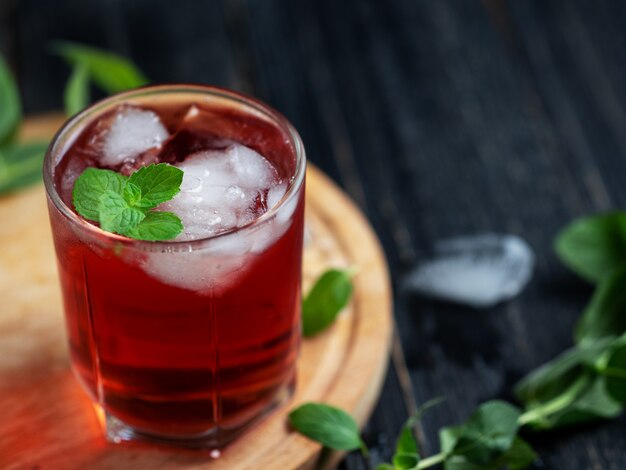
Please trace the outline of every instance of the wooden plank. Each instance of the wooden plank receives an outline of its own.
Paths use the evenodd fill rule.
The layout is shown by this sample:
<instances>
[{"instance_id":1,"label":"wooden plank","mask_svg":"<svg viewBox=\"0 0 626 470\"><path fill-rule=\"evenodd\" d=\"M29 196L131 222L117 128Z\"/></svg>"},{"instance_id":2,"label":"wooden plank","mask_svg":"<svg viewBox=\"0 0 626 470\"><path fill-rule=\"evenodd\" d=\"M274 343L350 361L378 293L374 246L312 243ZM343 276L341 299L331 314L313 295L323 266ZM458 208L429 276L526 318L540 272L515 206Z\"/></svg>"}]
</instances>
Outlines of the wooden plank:
<instances>
[{"instance_id":1,"label":"wooden plank","mask_svg":"<svg viewBox=\"0 0 626 470\"><path fill-rule=\"evenodd\" d=\"M604 15L591 15L583 8L584 2L529 2L525 5L511 4L512 20L519 30L519 41L523 46L538 93L545 104L546 110L553 119L560 139L579 163L585 176L594 180L588 190L595 198L595 209L606 210L616 204L623 205L626 200L619 175L626 170L623 156L626 152L626 139L622 129L626 122L626 98L623 91L622 73L614 60L607 60L611 50L613 59L624 47L620 45L624 33L616 34L615 24L623 24L626 14L618 2L603 5ZM610 43L602 30L612 23L615 36Z\"/></svg>"}]
</instances>

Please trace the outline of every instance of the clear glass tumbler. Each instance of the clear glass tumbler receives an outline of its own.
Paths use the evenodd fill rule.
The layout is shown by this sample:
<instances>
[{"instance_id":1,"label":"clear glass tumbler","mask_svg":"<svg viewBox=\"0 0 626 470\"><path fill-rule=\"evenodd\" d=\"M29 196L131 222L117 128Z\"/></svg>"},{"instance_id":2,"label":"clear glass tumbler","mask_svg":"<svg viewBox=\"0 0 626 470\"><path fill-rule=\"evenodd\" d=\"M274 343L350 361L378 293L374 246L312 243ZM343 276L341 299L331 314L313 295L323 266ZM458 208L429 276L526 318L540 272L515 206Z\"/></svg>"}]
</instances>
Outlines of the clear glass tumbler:
<instances>
[{"instance_id":1,"label":"clear glass tumbler","mask_svg":"<svg viewBox=\"0 0 626 470\"><path fill-rule=\"evenodd\" d=\"M206 86L168 85L143 88L113 96L90 107L67 122L52 141L44 162L44 177L65 310L71 362L76 376L93 401L102 408L106 416L106 434L111 441L145 439L191 447L218 448L226 444L293 392L300 337L301 271L304 202L305 154L299 135L283 116L259 101L231 91ZM247 225L207 238L190 241L147 242L127 238L104 231L75 214L71 204L71 184L88 158L74 152L74 145L94 122L122 104L164 110L164 122L175 121L186 107L197 106L204 115L195 123L198 131L207 130L221 138L250 146L273 164L289 184L285 194L276 205ZM193 136L181 137L173 130L179 149L192 151L198 143Z\"/></svg>"}]
</instances>

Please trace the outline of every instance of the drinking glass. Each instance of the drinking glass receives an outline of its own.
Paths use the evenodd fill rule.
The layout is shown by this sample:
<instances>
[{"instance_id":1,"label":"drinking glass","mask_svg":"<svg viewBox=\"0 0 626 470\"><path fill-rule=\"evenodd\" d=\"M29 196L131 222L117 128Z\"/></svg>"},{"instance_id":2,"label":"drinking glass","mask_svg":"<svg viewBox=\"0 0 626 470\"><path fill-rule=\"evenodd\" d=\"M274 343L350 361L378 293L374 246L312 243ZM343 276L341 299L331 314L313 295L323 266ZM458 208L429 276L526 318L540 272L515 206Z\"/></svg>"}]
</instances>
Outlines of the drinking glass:
<instances>
[{"instance_id":1,"label":"drinking glass","mask_svg":"<svg viewBox=\"0 0 626 470\"><path fill-rule=\"evenodd\" d=\"M142 88L104 99L69 120L53 139L44 161L44 178L63 298L71 364L76 377L93 402L104 411L107 437L113 441L143 439L189 447L219 449L293 393L300 338L301 271L305 175L305 154L299 134L282 115L259 101L235 92L207 86L168 85ZM207 113L203 127L225 139L249 146L269 160L290 184L281 200L261 216L246 225L207 238L188 241L146 242L106 232L78 216L71 206L72 159L63 158L89 125L120 105L155 107L198 105Z\"/></svg>"}]
</instances>

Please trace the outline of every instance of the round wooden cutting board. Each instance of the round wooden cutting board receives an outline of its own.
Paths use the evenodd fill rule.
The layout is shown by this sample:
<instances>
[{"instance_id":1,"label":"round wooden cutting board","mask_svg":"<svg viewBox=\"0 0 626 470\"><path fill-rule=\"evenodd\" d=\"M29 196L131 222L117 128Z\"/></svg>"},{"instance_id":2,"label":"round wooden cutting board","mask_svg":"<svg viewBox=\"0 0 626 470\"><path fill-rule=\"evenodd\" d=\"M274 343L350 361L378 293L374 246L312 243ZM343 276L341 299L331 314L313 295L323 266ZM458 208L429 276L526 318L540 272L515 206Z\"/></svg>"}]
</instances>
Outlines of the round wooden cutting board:
<instances>
[{"instance_id":1,"label":"round wooden cutting board","mask_svg":"<svg viewBox=\"0 0 626 470\"><path fill-rule=\"evenodd\" d=\"M338 455L322 454L319 445L290 430L285 422L289 410L302 402L317 401L336 405L351 413L362 426L367 419L379 394L387 365L392 326L390 282L384 257L374 233L355 205L320 171L309 165L307 176L305 261L303 282L305 293L318 275L328 268L354 266L359 270L354 282L354 298L330 329L314 338L303 340L295 397L224 450L218 459L212 459L207 452L194 452L136 443L112 444L105 441L97 414L71 373L67 355L62 307L43 187L41 184L12 195L0 196L0 469L189 469L208 468L212 470L265 469L282 470L327 467L337 460ZM23 128L22 139L50 138L63 121L62 117L55 115L30 119Z\"/></svg>"}]
</instances>

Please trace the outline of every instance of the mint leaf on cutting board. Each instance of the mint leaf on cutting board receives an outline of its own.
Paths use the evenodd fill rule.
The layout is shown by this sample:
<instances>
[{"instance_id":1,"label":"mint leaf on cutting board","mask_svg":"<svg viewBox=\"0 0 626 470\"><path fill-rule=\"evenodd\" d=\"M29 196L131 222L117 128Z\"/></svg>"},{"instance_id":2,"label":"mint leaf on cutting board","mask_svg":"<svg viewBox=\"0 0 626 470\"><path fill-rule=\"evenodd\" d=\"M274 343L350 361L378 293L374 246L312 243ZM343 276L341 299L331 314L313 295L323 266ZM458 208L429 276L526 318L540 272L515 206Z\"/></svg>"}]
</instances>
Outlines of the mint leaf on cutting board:
<instances>
[{"instance_id":1,"label":"mint leaf on cutting board","mask_svg":"<svg viewBox=\"0 0 626 470\"><path fill-rule=\"evenodd\" d=\"M338 450L350 450L361 449L366 454L366 448L360 437L358 426L352 417L344 411L335 407L319 403L306 403L291 411L288 417L290 425L300 433L330 448Z\"/></svg>"},{"instance_id":2,"label":"mint leaf on cutting board","mask_svg":"<svg viewBox=\"0 0 626 470\"><path fill-rule=\"evenodd\" d=\"M352 285L351 278L354 271L348 270L331 269L325 272L317 281L303 301L302 310L303 336L309 337L321 332L330 326L334 321L341 310L347 305L352 293Z\"/></svg>"}]
</instances>

